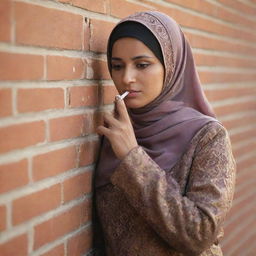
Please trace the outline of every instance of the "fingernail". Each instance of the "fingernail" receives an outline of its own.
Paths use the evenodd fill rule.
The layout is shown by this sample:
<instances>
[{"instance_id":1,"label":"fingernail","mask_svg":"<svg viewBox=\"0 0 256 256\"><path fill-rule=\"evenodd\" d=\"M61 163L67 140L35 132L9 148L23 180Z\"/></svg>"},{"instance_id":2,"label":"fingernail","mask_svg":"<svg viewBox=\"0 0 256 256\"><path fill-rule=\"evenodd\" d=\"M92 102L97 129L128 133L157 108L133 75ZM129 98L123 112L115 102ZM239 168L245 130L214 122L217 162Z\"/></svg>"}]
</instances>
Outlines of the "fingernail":
<instances>
[{"instance_id":1,"label":"fingernail","mask_svg":"<svg viewBox=\"0 0 256 256\"><path fill-rule=\"evenodd\" d=\"M121 96L120 95L116 95L115 98L116 102L117 101L121 100Z\"/></svg>"}]
</instances>

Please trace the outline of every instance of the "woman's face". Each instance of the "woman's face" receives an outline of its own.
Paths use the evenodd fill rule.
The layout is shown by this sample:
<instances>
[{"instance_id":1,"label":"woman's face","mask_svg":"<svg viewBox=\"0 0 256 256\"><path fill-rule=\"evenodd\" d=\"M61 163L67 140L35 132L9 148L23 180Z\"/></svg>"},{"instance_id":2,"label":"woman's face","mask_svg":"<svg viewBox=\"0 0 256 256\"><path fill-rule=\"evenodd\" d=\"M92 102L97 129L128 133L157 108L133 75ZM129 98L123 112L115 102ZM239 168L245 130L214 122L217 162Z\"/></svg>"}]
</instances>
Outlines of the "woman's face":
<instances>
[{"instance_id":1,"label":"woman's face","mask_svg":"<svg viewBox=\"0 0 256 256\"><path fill-rule=\"evenodd\" d=\"M148 104L156 98L162 92L164 77L164 67L158 59L150 49L140 41L134 38L130 38L122 38L116 41L113 46L112 53L111 64L112 78L117 89L120 95L126 91L130 91L127 97L124 99L125 103L128 108L140 108Z\"/></svg>"}]
</instances>

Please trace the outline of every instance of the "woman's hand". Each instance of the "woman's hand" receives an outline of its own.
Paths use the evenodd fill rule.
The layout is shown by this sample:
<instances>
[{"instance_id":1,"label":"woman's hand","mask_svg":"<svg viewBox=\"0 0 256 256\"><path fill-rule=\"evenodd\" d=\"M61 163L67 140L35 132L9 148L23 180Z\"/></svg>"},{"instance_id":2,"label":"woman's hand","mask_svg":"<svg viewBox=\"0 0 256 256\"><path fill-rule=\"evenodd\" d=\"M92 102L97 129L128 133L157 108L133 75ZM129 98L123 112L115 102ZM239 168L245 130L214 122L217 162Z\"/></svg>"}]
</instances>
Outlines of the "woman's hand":
<instances>
[{"instance_id":1,"label":"woman's hand","mask_svg":"<svg viewBox=\"0 0 256 256\"><path fill-rule=\"evenodd\" d=\"M128 152L135 147L138 146L137 142L131 122L125 105L123 100L117 99L115 102L116 117L106 112L103 117L105 123L108 127L100 125L97 129L98 134L106 136L110 142L113 150L118 159L123 159Z\"/></svg>"}]
</instances>

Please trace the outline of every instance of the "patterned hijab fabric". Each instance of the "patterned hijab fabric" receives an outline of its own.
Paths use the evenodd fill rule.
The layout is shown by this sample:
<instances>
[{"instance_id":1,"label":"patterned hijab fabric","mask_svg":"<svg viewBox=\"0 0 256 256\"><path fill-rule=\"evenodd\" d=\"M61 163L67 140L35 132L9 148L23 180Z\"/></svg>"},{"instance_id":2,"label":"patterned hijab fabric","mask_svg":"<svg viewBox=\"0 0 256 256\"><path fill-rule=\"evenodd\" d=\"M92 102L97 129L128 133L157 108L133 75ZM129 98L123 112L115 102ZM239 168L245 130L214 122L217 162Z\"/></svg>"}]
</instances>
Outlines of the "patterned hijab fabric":
<instances>
[{"instance_id":1,"label":"patterned hijab fabric","mask_svg":"<svg viewBox=\"0 0 256 256\"><path fill-rule=\"evenodd\" d=\"M138 109L127 109L132 120L134 130L136 137L138 143L161 168L166 171L170 171L185 152L188 147L193 136L205 125L210 122L216 121L214 113L203 92L198 75L190 46L179 26L172 18L162 13L154 11L136 13L120 21L117 25L129 21L137 22L143 25L151 31L160 44L164 61L165 74L163 90L159 96L147 105ZM96 173L96 188L110 183L110 178L116 167L120 164L120 160L116 158L107 139L104 137ZM110 69L111 50L109 48L107 53L109 68Z\"/></svg>"}]
</instances>

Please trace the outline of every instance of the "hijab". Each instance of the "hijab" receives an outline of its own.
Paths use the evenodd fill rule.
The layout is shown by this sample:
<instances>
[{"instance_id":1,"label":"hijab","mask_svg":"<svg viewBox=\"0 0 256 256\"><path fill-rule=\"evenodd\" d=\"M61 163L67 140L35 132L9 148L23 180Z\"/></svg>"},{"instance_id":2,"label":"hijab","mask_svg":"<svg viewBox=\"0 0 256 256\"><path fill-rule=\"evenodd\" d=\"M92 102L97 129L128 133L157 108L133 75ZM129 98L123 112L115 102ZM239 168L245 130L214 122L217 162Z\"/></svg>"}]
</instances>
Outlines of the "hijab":
<instances>
[{"instance_id":1,"label":"hijab","mask_svg":"<svg viewBox=\"0 0 256 256\"><path fill-rule=\"evenodd\" d=\"M162 91L158 97L144 107L136 109L127 109L132 120L135 135L138 143L154 161L158 164L160 168L167 172L171 170L186 151L194 135L205 125L210 122L217 121L214 113L203 92L198 75L190 46L179 26L172 18L162 13L155 11L148 11L146 12L139 12L129 16L120 21L113 30L109 38L107 51L108 67L111 75L111 60L112 48L115 41L122 37L133 37L143 42L156 56L164 66L165 70L164 84ZM96 187L100 187L110 183L110 178L112 174L119 165L121 161L117 159L108 140L104 136L96 172ZM147 33L150 32L157 43L147 39L150 35ZM161 54L157 50L160 46ZM138 27L143 30L138 32ZM132 30L132 23L134 26Z\"/></svg>"}]
</instances>

